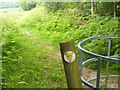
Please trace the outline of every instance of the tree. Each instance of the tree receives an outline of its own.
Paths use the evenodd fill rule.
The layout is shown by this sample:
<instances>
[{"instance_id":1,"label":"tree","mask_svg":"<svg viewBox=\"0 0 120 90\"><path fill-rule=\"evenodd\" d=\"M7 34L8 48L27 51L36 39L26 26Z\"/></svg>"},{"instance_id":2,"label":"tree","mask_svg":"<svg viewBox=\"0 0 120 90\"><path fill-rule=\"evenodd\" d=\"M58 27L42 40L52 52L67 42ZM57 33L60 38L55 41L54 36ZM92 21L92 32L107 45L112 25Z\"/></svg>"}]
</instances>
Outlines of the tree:
<instances>
[{"instance_id":1,"label":"tree","mask_svg":"<svg viewBox=\"0 0 120 90\"><path fill-rule=\"evenodd\" d=\"M120 2L115 2L115 10L116 14L115 12L116 15L114 15L120 18ZM119 21L120 23L120 20Z\"/></svg>"},{"instance_id":2,"label":"tree","mask_svg":"<svg viewBox=\"0 0 120 90\"><path fill-rule=\"evenodd\" d=\"M99 2L98 4L97 13L100 15L105 16L109 16L107 15L112 16L114 15L114 2Z\"/></svg>"},{"instance_id":3,"label":"tree","mask_svg":"<svg viewBox=\"0 0 120 90\"><path fill-rule=\"evenodd\" d=\"M31 10L31 9L36 7L36 2L34 1L30 2L32 1L26 0L25 1L21 1L19 4L19 5L22 9L26 11Z\"/></svg>"},{"instance_id":4,"label":"tree","mask_svg":"<svg viewBox=\"0 0 120 90\"><path fill-rule=\"evenodd\" d=\"M61 2L44 2L43 6L50 12L55 12L59 10L63 10L65 7L65 3Z\"/></svg>"}]
</instances>

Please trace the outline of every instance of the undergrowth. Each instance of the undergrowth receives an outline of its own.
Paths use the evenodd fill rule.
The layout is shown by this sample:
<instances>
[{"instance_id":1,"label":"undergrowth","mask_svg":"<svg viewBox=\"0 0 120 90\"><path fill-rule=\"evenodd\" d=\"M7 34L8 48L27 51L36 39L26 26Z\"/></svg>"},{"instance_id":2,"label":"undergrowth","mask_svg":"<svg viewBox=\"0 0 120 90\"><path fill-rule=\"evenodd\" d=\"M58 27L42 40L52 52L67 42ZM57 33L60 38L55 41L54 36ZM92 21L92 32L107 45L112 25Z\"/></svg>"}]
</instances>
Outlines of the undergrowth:
<instances>
[{"instance_id":1,"label":"undergrowth","mask_svg":"<svg viewBox=\"0 0 120 90\"><path fill-rule=\"evenodd\" d=\"M76 51L77 49L77 44L81 41L87 38L93 37L104 36L118 36L119 29L118 28L118 23L116 19L114 18L88 16L80 15L76 15L76 16L71 12L64 11L56 13L49 13L44 10L45 9L38 8L30 11L24 12L20 14L12 15L4 15L3 13L2 24L2 33L3 39L1 43L3 48L2 49L2 67L3 67L2 71L3 75L2 74L3 83L2 81L3 88L33 88L58 87L62 87L62 88L66 87L66 84L63 66L61 60L60 62L58 58L53 57L56 52L58 52L59 48L59 43L63 41L74 40L76 45ZM103 55L104 55L108 54L106 53L107 47L106 40L101 40L103 41L97 41L92 42L89 44L87 44L85 48L90 51L96 53ZM120 46L118 43L118 41L114 41L113 44L112 48L111 55L118 55L118 49ZM49 49L44 47L53 45L54 49ZM31 35L27 35L22 31L26 31L31 33ZM90 64L91 67L95 67L97 65L95 64ZM117 69L116 65L112 65L113 69Z\"/></svg>"}]
</instances>

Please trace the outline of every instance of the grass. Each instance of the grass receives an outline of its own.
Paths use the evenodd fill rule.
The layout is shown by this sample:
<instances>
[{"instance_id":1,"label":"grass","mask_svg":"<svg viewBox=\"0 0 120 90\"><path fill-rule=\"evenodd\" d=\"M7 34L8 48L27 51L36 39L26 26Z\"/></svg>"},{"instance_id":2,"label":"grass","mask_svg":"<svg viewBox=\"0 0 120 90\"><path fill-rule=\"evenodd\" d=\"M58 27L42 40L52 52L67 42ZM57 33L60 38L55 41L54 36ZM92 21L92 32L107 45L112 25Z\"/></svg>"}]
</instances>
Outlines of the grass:
<instances>
[{"instance_id":1,"label":"grass","mask_svg":"<svg viewBox=\"0 0 120 90\"><path fill-rule=\"evenodd\" d=\"M19 60L18 60L14 62L7 62L5 65L3 62L3 69L5 69L6 70L4 76L5 79L3 79L4 83L3 88L40 88L49 88L62 87L60 88L66 87L66 81L64 73L64 70L61 58L60 57L58 54L59 53L58 49L55 49L54 45L53 47L49 39L49 35L45 35L47 34L44 32L37 31L33 30L28 30L24 28L20 30L22 31L20 32L27 31L25 32L30 32L31 35L24 33L23 36L24 37L22 41L19 42L25 46L19 54ZM45 37L47 38L42 38Z\"/></svg>"},{"instance_id":2,"label":"grass","mask_svg":"<svg viewBox=\"0 0 120 90\"><path fill-rule=\"evenodd\" d=\"M17 53L11 53L14 51L11 51L16 45L10 46L12 48L8 51L6 51L9 56L3 56L2 67L2 88L57 88L63 88L67 87L66 82L65 74L64 73L64 69L61 58L60 57L59 45L58 42L55 41L51 38L53 38L50 34L52 33L48 31L41 31L37 30L34 28L30 28L28 27L24 28L19 26L22 15L26 14L24 13L20 13L12 14L6 13L1 15L3 15L3 18L4 25L3 30L4 28L3 36L4 36L3 39L5 41L5 45L7 43L11 45L11 40L15 40L13 41L19 45L18 53L16 49L14 50ZM15 20L16 22L12 24L11 23L12 20ZM12 38L9 38L8 35L11 36L12 34ZM57 31L52 34L56 35ZM8 48L8 45L7 47L4 48ZM25 12L28 13L30 12ZM9 29L8 27L9 25ZM14 25L14 29L13 27Z\"/></svg>"},{"instance_id":3,"label":"grass","mask_svg":"<svg viewBox=\"0 0 120 90\"><path fill-rule=\"evenodd\" d=\"M3 57L2 65L3 67L2 71L3 75L3 88L65 88L67 87L63 64L61 59L59 47L59 43L63 41L74 40L76 44L80 41L86 38L95 36L99 36L103 35L103 31L105 35L112 35L116 34L118 30L117 27L112 26L114 21L111 20L113 19L107 20L105 22L105 19L101 18L85 17L79 16L81 17L73 17L72 15L68 15L64 16L65 15L59 15L49 14L43 10L38 8L39 9L34 9L31 11L24 12L12 14L6 14L8 13L3 14L5 20L4 21L4 35L3 39L5 43L5 48L9 50L3 52L7 52L7 55ZM95 44L90 44L92 45L96 45L95 52L99 52L100 48L98 47L105 47L99 42L100 46L99 46ZM117 30L114 32L109 30L109 22L111 25L111 30ZM91 64L90 67L95 67L96 63L95 65ZM89 69L87 71L88 73L92 71L93 70ZM104 25L100 25L100 21L102 19L101 23L104 23ZM89 18L89 20L84 20L84 18ZM90 47L90 50L94 51L95 50ZM101 29L105 29L104 31ZM103 52L105 51L101 51L101 53Z\"/></svg>"}]
</instances>

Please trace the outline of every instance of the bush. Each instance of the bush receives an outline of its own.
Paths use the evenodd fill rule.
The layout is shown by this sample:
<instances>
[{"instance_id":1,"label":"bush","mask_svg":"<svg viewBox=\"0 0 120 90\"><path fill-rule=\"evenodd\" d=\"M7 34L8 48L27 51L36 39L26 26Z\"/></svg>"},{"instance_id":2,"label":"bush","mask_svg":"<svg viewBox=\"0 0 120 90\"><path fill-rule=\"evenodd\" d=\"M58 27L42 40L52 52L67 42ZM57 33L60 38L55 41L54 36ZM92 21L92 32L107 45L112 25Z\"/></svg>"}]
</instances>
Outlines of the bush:
<instances>
[{"instance_id":1,"label":"bush","mask_svg":"<svg viewBox=\"0 0 120 90\"><path fill-rule=\"evenodd\" d=\"M65 7L65 3L59 2L45 2L44 4L43 2L43 6L49 11L47 12L55 12L59 10L63 10Z\"/></svg>"},{"instance_id":2,"label":"bush","mask_svg":"<svg viewBox=\"0 0 120 90\"><path fill-rule=\"evenodd\" d=\"M13 18L8 17L4 16L2 19L2 29L1 27L2 31L2 38L3 36L2 41L2 48L3 46L2 51L3 61L12 60L16 58L17 58L17 52L21 49L21 45L19 43L20 38L18 37L22 34L18 31L18 25L17 27L15 21L13 21Z\"/></svg>"},{"instance_id":3,"label":"bush","mask_svg":"<svg viewBox=\"0 0 120 90\"><path fill-rule=\"evenodd\" d=\"M72 12L68 10L63 10L56 13L55 14L51 13L48 14L44 13L40 13L38 9L34 9L36 10L31 11L26 18L24 18L22 25L31 28L29 27L33 27L37 29L38 30L43 31L48 35L50 40L54 40L53 41L58 43L65 40L74 40L76 45L81 41L87 38L93 37L106 36L118 36L118 32L119 32L117 19L113 18L102 17L94 16L84 16L86 15L73 16ZM107 52L106 52L108 48L107 45L107 41L105 40L99 40L97 41L93 41L89 43L85 46L85 50L86 49L94 53L103 55L107 55ZM111 55L118 54L117 46L118 47L120 47L120 45L118 45L117 41L113 41L112 44L112 48ZM88 55L85 59L89 58Z\"/></svg>"},{"instance_id":4,"label":"bush","mask_svg":"<svg viewBox=\"0 0 120 90\"><path fill-rule=\"evenodd\" d=\"M22 0L20 3L19 1L19 5L23 10L27 11L32 9L36 7L36 2L26 1L23 2Z\"/></svg>"}]
</instances>

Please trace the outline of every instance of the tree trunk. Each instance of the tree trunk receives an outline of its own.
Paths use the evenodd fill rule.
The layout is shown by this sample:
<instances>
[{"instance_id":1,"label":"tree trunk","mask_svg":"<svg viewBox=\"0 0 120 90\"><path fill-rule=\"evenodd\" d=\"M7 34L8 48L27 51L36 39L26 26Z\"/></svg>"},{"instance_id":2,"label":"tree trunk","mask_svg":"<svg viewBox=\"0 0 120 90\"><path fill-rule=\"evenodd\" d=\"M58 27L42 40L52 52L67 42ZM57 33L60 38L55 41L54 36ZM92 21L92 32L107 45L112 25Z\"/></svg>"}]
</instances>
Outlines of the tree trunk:
<instances>
[{"instance_id":1,"label":"tree trunk","mask_svg":"<svg viewBox=\"0 0 120 90\"><path fill-rule=\"evenodd\" d=\"M114 19L116 16L116 3L114 1Z\"/></svg>"},{"instance_id":2,"label":"tree trunk","mask_svg":"<svg viewBox=\"0 0 120 90\"><path fill-rule=\"evenodd\" d=\"M91 14L96 14L97 8L97 4L98 3L94 2L94 0L91 0Z\"/></svg>"}]
</instances>

